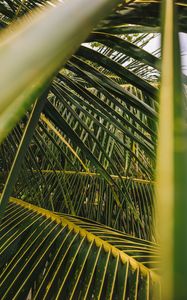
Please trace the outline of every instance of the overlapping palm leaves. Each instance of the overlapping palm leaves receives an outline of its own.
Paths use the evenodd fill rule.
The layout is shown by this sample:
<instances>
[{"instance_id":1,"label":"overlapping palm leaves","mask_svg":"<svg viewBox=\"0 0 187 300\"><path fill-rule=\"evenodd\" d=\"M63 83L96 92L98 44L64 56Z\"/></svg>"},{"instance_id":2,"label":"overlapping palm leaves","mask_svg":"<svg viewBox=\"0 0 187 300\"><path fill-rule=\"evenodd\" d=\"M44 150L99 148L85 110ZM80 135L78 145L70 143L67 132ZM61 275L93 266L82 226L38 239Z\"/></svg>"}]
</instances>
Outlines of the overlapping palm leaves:
<instances>
[{"instance_id":1,"label":"overlapping palm leaves","mask_svg":"<svg viewBox=\"0 0 187 300\"><path fill-rule=\"evenodd\" d=\"M79 161L73 154L73 160L77 171L89 171L98 173L105 177L105 184L109 189L116 207L118 216L123 215L125 209L126 201L135 219L139 219L132 195L127 191L128 181L124 180L121 176L135 177L148 179L152 179L152 168L154 160L156 117L157 113L155 109L156 102L153 98L156 88L140 78L127 67L123 66L124 58L128 58L130 53L126 45L133 49L131 57L138 59L142 65L141 52L146 63L152 67L158 68L159 62L157 58L119 37L112 36L111 42L107 42L107 35L96 32L90 36L89 41L103 42L106 51L109 44L111 52L110 56L104 54L89 47L82 46L74 56L69 61L53 82L49 96L50 102L46 103L44 110L45 114L61 132L65 134L65 138L75 150L80 158ZM53 134L53 139L56 139L56 144L60 143L59 138L41 121L35 137L35 150L43 156L42 150L40 145L41 139L45 140L46 148L49 148L49 139ZM64 147L62 142L60 148L56 149L57 157L66 163L66 169L73 169L67 161L67 157L72 156L72 151L67 147L63 150L58 149ZM106 75L106 71L110 71L111 74L127 83L127 88L122 87L113 79ZM58 159L54 168L54 161L50 157L51 163L50 169L54 170L55 177L59 176L54 169L63 169ZM71 199L68 195L69 187L61 187L59 196ZM122 61L111 58L119 52L124 56ZM111 174L119 176L118 184L112 179ZM55 183L48 185L53 187L50 192L50 199L54 193ZM129 84L135 83L135 89L129 92ZM144 220L138 220L143 230L143 224ZM41 191L42 186L37 179L38 187ZM45 163L44 170L49 168ZM106 197L103 191L102 198ZM115 188L121 196L117 195ZM151 216L145 217L152 220ZM46 176L44 172L42 179ZM68 213L70 208L66 207ZM37 165L36 170L40 171ZM65 206L62 202L61 207Z\"/></svg>"},{"instance_id":2,"label":"overlapping palm leaves","mask_svg":"<svg viewBox=\"0 0 187 300\"><path fill-rule=\"evenodd\" d=\"M45 107L35 130L30 128L34 134L26 155L24 150L20 157L22 161L21 168L14 163L14 173L20 172L12 195L51 210L86 217L143 239L156 240L155 230L153 180L155 161L156 135L158 107L157 99L160 62L159 58L146 52L142 48L150 36L144 35L145 41L138 40L140 36L133 38L127 34L143 32L160 32L160 1L125 1L111 15L101 22L84 43L54 78L45 97ZM77 233L71 233L58 223L62 221L61 216L53 220L53 215L39 218L40 211L18 201L12 205L13 215L16 204L25 207L25 214L29 216L33 211L33 218L38 220L38 225L31 223L18 222L16 229L20 232L20 241L14 240L15 232L10 229L10 235L4 236L2 247L10 240L10 245L18 242L21 251L32 237L24 232L21 226L34 226L35 230L32 236L48 231L48 226L52 229L48 234L52 240L56 238L52 233L57 228L58 244L64 241L54 254L45 246L45 242L40 245L40 251L46 256L36 273L21 268L24 260L18 265L20 277L27 273L26 278L33 278L37 272L38 279L27 282L17 290L14 297L26 296L30 291L41 296L52 297L48 276L55 264L59 282L56 287L54 298L67 294L84 299L79 288L83 279L75 271L76 285L67 286L72 266L76 270L82 270L92 263L89 285L84 287L88 292L85 299L97 294L106 299L122 299L126 293L127 298L131 292L135 300L141 295L142 299L152 298L151 273L148 269L141 274L142 267L137 264L133 270L121 269L119 257L114 262L110 254L104 254L102 247L97 245L97 238L92 236L91 242ZM3 188L24 130L29 118L29 112L1 144L2 181L0 186ZM43 9L44 1L4 1L2 5L1 18L2 27L6 27L12 21L38 5ZM186 31L186 5L181 0L178 4L180 12L181 30ZM103 258L102 272L103 276L101 283L96 264ZM118 296L116 290L120 280L123 280L123 289ZM80 219L64 216L69 220L82 226ZM14 289L14 281L4 298L11 296ZM97 226L93 221L87 229L97 231ZM63 245L69 241L69 252L64 252ZM89 259L92 249L96 259L96 263ZM91 288L94 282L100 282L96 291ZM65 262L67 274L59 272ZM9 262L17 259L15 253L11 253ZM6 273L4 288L6 288L10 278ZM30 266L32 270L39 256L34 258ZM70 258L65 260L60 255L61 251ZM11 271L3 265L3 274ZM150 249L149 242L142 242L147 245L146 254ZM105 296L106 284L110 284L107 295ZM110 229L113 236L109 241L111 245L115 232ZM130 237L135 248L137 242ZM117 248L119 240L115 240L114 245ZM129 255L132 256L134 250L130 249ZM81 256L87 253L86 260ZM159 285L159 280L156 275L156 281ZM35 228L41 223L40 229ZM64 233L68 235L67 242ZM9 178L6 186L11 182ZM22 145L26 142L22 139Z\"/></svg>"}]
</instances>

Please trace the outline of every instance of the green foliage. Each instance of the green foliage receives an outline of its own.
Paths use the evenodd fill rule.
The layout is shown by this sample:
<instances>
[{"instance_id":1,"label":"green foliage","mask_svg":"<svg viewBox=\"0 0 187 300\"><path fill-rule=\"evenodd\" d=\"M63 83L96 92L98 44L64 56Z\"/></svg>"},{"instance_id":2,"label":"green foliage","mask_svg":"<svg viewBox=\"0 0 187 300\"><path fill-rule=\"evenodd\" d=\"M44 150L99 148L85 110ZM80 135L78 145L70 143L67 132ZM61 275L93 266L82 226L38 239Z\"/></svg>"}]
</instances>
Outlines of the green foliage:
<instances>
[{"instance_id":1,"label":"green foliage","mask_svg":"<svg viewBox=\"0 0 187 300\"><path fill-rule=\"evenodd\" d=\"M11 199L0 229L1 237L0 241L1 255L0 295L1 299L25 299L31 289L32 299L97 299L101 296L101 299L122 299L130 297L138 297L138 299L144 299L156 293L160 300L160 285L159 278L155 271L157 269L159 253L158 248L156 244L135 238L124 234L92 221L62 214L58 215L15 199ZM12 250L7 253L7 247ZM7 234L9 237L9 243L7 239Z\"/></svg>"},{"instance_id":2,"label":"green foliage","mask_svg":"<svg viewBox=\"0 0 187 300\"><path fill-rule=\"evenodd\" d=\"M144 51L144 46L166 26L160 24L160 1L137 0L127 1L116 1L96 0L90 2L86 0L56 1L52 3L45 1L7 1L0 3L0 25L2 29L0 52L0 61L3 71L0 82L1 91L0 114L1 120L0 133L0 185L1 193L0 206L1 226L0 251L2 259L0 263L0 299L25 299L29 294L35 299L161 299L159 268L158 230L156 225L154 188L155 176L158 120L160 115L158 99L161 62L159 48L156 55ZM187 7L184 1L177 1L179 31L187 32ZM35 8L39 11L33 14L27 14ZM20 199L12 199L8 202L10 195ZM10 24L17 20L18 25Z\"/></svg>"}]
</instances>

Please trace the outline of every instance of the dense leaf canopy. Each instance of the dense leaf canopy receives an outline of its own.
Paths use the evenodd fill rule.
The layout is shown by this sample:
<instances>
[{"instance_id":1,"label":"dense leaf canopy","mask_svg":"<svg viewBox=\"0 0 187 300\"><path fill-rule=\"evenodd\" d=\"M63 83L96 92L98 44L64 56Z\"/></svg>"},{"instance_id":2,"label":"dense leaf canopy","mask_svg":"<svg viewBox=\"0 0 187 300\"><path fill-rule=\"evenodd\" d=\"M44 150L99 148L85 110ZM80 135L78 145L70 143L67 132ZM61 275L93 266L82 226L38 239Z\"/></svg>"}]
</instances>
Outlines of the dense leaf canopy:
<instances>
[{"instance_id":1,"label":"dense leaf canopy","mask_svg":"<svg viewBox=\"0 0 187 300\"><path fill-rule=\"evenodd\" d=\"M19 47L19 59L27 61L17 72L17 78L10 78L8 70L3 70L2 78L7 78L7 92L15 87L15 94L0 107L1 126L0 169L1 212L2 222L0 228L0 251L1 255L0 270L0 299L26 299L29 293L33 299L160 299L159 258L159 249L157 243L154 190L156 158L157 134L159 108L158 99L160 80L161 58L160 46L151 54L144 49L155 37L159 40L161 31L160 8L160 1L137 0L131 1L120 1L104 19L93 21L92 32L81 37L82 45L78 39L81 27L77 29L77 36L70 37L67 45L61 45L60 40L71 22L71 17L66 24L62 18L60 27L56 29L52 14L53 6L62 10L68 6L68 1L31 1L8 0L0 2L0 25L3 39L5 31L10 40L2 45L2 53L11 48L11 37ZM38 16L46 14L51 34L40 36L41 40L37 42L37 33L30 29L35 19L32 9L38 11ZM177 1L179 30L187 33L187 8L186 1ZM20 28L12 26L14 22L22 23L23 36L27 34L29 46L22 44ZM38 34L45 26L38 20ZM83 30L88 21L85 14L85 22L81 25ZM30 31L36 39L29 41ZM19 90L18 82L22 83L23 89ZM53 34L60 42L55 44ZM40 69L40 62L47 61ZM53 47L55 55L49 54ZM46 48L51 44L48 55Z\"/></svg>"}]
</instances>

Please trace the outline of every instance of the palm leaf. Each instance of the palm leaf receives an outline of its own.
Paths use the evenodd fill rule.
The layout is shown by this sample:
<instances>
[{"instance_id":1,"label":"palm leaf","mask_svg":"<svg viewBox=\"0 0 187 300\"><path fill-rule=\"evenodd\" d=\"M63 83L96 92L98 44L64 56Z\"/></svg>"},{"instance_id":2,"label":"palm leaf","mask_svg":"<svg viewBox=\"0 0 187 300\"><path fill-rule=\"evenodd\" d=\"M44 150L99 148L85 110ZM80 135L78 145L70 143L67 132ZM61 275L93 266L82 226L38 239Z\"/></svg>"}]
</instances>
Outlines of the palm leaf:
<instances>
[{"instance_id":1,"label":"palm leaf","mask_svg":"<svg viewBox=\"0 0 187 300\"><path fill-rule=\"evenodd\" d=\"M54 7L49 8L35 15L31 23L26 20L22 22L22 26L18 25L12 28L11 35L9 30L3 36L0 49L1 55L1 65L2 69L7 71L3 75L1 82L1 104L0 109L2 122L0 130L1 142L19 119L24 113L26 108L35 101L36 97L42 92L62 65L78 46L80 42L84 40L94 25L102 15L114 6L115 2L111 2L99 1L91 6L87 6L82 2L76 4L72 1L74 8L69 11L69 5L71 8L71 3L67 6L61 3ZM83 15L79 14L79 19L75 17L75 24L70 21L72 12L74 13L82 7L87 7L88 11L83 13ZM89 26L84 26L83 22L85 13L92 21ZM50 32L54 39L54 41L50 43L51 49L49 47L47 38ZM30 72L27 65L30 60L30 68L33 65L37 66ZM20 79L14 80L17 73L24 74ZM55 29L59 27L63 32L57 31L59 36L54 35ZM15 45L13 51L7 51L12 43ZM11 89L7 89L8 82L13 81ZM17 60L11 60L12 55L17 57ZM25 56L20 55L24 49ZM66 47L62 52L62 45ZM67 24L65 30L63 24ZM68 20L71 22L67 27ZM31 44L36 46L31 48ZM45 56L43 50L46 49ZM16 112L15 109L15 102L16 104ZM72 37L70 40L70 33ZM43 44L47 42L46 46ZM12 102L14 98L14 105Z\"/></svg>"},{"instance_id":2,"label":"palm leaf","mask_svg":"<svg viewBox=\"0 0 187 300\"><path fill-rule=\"evenodd\" d=\"M88 299L92 298L111 299L122 299L130 297L133 299L151 299L156 290L157 299L160 299L160 280L158 275L153 270L157 269L158 257L158 248L156 244L128 236L113 230L100 224L65 215L58 215L19 200L11 198L8 208L0 228L1 232L0 246L1 252L1 276L0 291L1 299L12 299L25 298L31 291L33 299Z\"/></svg>"},{"instance_id":3,"label":"palm leaf","mask_svg":"<svg viewBox=\"0 0 187 300\"><path fill-rule=\"evenodd\" d=\"M162 227L161 234L161 240L163 261L162 270L164 270L163 282L164 284L163 295L165 299L174 299L176 298L185 299L187 294L186 279L186 263L187 243L185 238L186 234L186 215L187 211L186 198L186 167L187 163L186 148L186 119L185 102L182 81L179 40L178 29L178 15L175 5L167 0L163 5L163 45L162 50L163 54L162 67L162 76L160 98L159 142L158 147L157 176L157 183L156 187L159 212L159 226ZM167 123L164 117L167 110ZM164 227L160 224L164 222ZM167 48L169 45L169 52ZM164 138L167 136L167 140Z\"/></svg>"}]
</instances>

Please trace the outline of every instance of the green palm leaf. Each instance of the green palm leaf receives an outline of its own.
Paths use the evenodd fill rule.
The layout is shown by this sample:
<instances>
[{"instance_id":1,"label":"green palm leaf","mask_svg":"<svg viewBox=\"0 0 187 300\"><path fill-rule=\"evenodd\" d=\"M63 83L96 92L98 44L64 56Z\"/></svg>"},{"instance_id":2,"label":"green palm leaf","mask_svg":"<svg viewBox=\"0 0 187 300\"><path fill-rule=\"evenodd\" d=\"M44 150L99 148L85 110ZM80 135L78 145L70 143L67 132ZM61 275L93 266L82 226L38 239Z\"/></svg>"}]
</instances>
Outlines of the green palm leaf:
<instances>
[{"instance_id":1,"label":"green palm leaf","mask_svg":"<svg viewBox=\"0 0 187 300\"><path fill-rule=\"evenodd\" d=\"M1 276L0 291L1 299L12 299L25 298L31 292L33 299L100 299L122 299L130 297L133 299L152 299L153 293L157 292L157 299L160 299L160 280L158 275L154 271L157 267L159 253L157 245L143 240L137 239L113 230L100 224L77 218L65 215L58 215L19 200L11 198L8 208L0 228L1 234L0 244L1 254Z\"/></svg>"}]
</instances>

